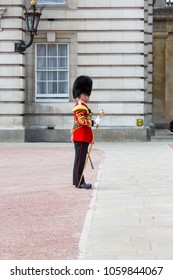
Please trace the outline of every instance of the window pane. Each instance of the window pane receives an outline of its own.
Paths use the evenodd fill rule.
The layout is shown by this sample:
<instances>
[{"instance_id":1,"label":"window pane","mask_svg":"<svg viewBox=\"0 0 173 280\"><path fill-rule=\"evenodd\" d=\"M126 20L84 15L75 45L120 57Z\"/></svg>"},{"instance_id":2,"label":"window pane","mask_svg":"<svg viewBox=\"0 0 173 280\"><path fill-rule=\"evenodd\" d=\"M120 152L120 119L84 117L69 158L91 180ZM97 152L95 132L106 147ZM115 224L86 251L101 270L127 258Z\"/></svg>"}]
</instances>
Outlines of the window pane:
<instances>
[{"instance_id":1,"label":"window pane","mask_svg":"<svg viewBox=\"0 0 173 280\"><path fill-rule=\"evenodd\" d=\"M65 68L67 68L67 59L65 58L59 58L58 61L58 66L60 69Z\"/></svg>"},{"instance_id":2,"label":"window pane","mask_svg":"<svg viewBox=\"0 0 173 280\"><path fill-rule=\"evenodd\" d=\"M62 44L58 46L58 54L59 58L61 56L67 56L67 45L63 44Z\"/></svg>"},{"instance_id":3,"label":"window pane","mask_svg":"<svg viewBox=\"0 0 173 280\"><path fill-rule=\"evenodd\" d=\"M58 92L61 93L67 93L67 82L59 82L58 85Z\"/></svg>"},{"instance_id":4,"label":"window pane","mask_svg":"<svg viewBox=\"0 0 173 280\"><path fill-rule=\"evenodd\" d=\"M40 69L46 68L46 58L37 58L37 68Z\"/></svg>"},{"instance_id":5,"label":"window pane","mask_svg":"<svg viewBox=\"0 0 173 280\"><path fill-rule=\"evenodd\" d=\"M42 80L46 80L46 72L40 71L37 73L37 78L40 82Z\"/></svg>"},{"instance_id":6,"label":"window pane","mask_svg":"<svg viewBox=\"0 0 173 280\"><path fill-rule=\"evenodd\" d=\"M46 56L46 45L37 45L37 55L40 56Z\"/></svg>"},{"instance_id":7,"label":"window pane","mask_svg":"<svg viewBox=\"0 0 173 280\"><path fill-rule=\"evenodd\" d=\"M37 93L40 94L46 94L46 82L38 82L37 85Z\"/></svg>"},{"instance_id":8,"label":"window pane","mask_svg":"<svg viewBox=\"0 0 173 280\"><path fill-rule=\"evenodd\" d=\"M52 45L48 45L48 56L57 56L57 46L53 44Z\"/></svg>"},{"instance_id":9,"label":"window pane","mask_svg":"<svg viewBox=\"0 0 173 280\"><path fill-rule=\"evenodd\" d=\"M57 59L55 58L48 58L48 68L57 68Z\"/></svg>"},{"instance_id":10,"label":"window pane","mask_svg":"<svg viewBox=\"0 0 173 280\"><path fill-rule=\"evenodd\" d=\"M48 78L49 82L51 80L56 80L57 82L57 72L55 71L49 71L48 74Z\"/></svg>"},{"instance_id":11,"label":"window pane","mask_svg":"<svg viewBox=\"0 0 173 280\"><path fill-rule=\"evenodd\" d=\"M56 94L57 92L57 82L48 82L48 93L51 94Z\"/></svg>"},{"instance_id":12,"label":"window pane","mask_svg":"<svg viewBox=\"0 0 173 280\"><path fill-rule=\"evenodd\" d=\"M58 75L58 79L62 81L66 80L65 81L67 80L67 72L61 71L63 72L59 72Z\"/></svg>"}]
</instances>

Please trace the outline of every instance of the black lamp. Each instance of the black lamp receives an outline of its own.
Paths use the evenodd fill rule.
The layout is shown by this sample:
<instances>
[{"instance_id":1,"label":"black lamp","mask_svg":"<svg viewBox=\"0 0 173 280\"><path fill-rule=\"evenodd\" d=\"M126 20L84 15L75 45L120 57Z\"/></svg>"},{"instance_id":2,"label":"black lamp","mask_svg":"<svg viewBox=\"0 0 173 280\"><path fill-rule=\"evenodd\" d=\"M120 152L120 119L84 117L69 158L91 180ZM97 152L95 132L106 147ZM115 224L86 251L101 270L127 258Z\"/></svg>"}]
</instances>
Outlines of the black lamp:
<instances>
[{"instance_id":1,"label":"black lamp","mask_svg":"<svg viewBox=\"0 0 173 280\"><path fill-rule=\"evenodd\" d=\"M19 42L20 43L15 43L15 52L19 52L21 53L25 51L26 49L32 45L34 37L37 33L37 30L39 22L44 6L39 9L37 9L36 5L36 1L32 0L30 1L31 5L29 9L27 10L24 4L22 7L23 9L23 13L24 15L26 20L27 30L29 32L30 36L30 40L27 44L23 41Z\"/></svg>"}]
</instances>

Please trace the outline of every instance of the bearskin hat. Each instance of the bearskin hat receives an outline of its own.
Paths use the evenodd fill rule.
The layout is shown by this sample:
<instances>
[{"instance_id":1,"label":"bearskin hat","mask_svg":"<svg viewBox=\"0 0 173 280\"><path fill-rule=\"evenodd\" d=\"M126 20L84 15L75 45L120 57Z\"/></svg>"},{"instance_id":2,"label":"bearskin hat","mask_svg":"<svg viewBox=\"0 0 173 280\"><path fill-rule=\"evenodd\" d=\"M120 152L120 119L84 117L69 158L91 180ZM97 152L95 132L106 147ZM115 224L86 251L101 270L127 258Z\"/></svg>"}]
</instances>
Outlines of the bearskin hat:
<instances>
[{"instance_id":1,"label":"bearskin hat","mask_svg":"<svg viewBox=\"0 0 173 280\"><path fill-rule=\"evenodd\" d=\"M92 79L88 76L83 76L85 75L77 77L75 81L74 80L73 89L73 95L74 99L78 97L80 97L78 96L82 93L88 94L86 95L90 96L92 89Z\"/></svg>"}]
</instances>

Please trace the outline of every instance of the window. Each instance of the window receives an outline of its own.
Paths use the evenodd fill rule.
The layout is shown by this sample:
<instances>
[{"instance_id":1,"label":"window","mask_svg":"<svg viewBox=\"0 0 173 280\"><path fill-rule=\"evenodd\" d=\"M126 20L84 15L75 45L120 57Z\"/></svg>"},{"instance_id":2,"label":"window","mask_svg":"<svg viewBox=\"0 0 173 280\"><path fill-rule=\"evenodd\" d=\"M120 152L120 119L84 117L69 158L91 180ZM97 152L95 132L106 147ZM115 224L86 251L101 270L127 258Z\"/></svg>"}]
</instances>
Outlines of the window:
<instances>
[{"instance_id":1,"label":"window","mask_svg":"<svg viewBox=\"0 0 173 280\"><path fill-rule=\"evenodd\" d=\"M37 3L40 4L47 4L50 5L48 4L52 5L61 4L66 4L67 1L65 0L38 0Z\"/></svg>"},{"instance_id":2,"label":"window","mask_svg":"<svg viewBox=\"0 0 173 280\"><path fill-rule=\"evenodd\" d=\"M165 0L166 6L173 6L173 0Z\"/></svg>"},{"instance_id":3,"label":"window","mask_svg":"<svg viewBox=\"0 0 173 280\"><path fill-rule=\"evenodd\" d=\"M58 101L68 99L69 95L68 94L68 75L69 71L68 60L68 44L37 44L36 47L36 101Z\"/></svg>"}]
</instances>

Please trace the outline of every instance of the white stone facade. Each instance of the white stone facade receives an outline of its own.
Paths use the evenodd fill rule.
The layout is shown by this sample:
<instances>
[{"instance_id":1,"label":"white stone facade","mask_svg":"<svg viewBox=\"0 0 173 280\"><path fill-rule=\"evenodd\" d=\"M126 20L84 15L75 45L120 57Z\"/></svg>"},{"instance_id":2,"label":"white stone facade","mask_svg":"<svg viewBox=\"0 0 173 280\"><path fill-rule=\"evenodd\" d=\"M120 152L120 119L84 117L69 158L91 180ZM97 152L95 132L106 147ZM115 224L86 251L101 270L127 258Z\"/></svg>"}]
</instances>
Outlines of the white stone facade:
<instances>
[{"instance_id":1,"label":"white stone facade","mask_svg":"<svg viewBox=\"0 0 173 280\"><path fill-rule=\"evenodd\" d=\"M102 124L102 131L106 130L106 134L114 132L110 137L113 141L117 139L124 140L116 136L116 131L126 130L135 135L132 139L138 140L138 133L142 132L142 139L146 141L148 131L152 122L152 24L153 0L124 0L120 1L112 0L67 0L67 5L57 5L51 6L47 5L44 9L38 29L38 33L35 37L33 45L22 54L14 52L14 43L23 40L27 41L28 37L25 33L25 23L22 17L22 0L0 0L0 135L6 133L7 136L0 136L0 141L8 139L8 131L19 132L18 136L14 136L12 140L20 141L25 140L25 128L27 141L42 141L63 140L63 131L65 142L70 138L69 133L73 120L72 109L75 102L72 97L72 88L73 82L78 75L90 75L93 80L93 91L91 97L90 106L96 116L100 109L104 109L105 115ZM35 98L35 45L46 43L65 43L69 45L69 97L66 101L61 100L38 102ZM141 127L137 127L137 119L142 119L145 124ZM46 131L49 126L54 127L54 131ZM104 133L100 135L100 139L106 138ZM62 138L58 137L62 132ZM43 136L39 139L38 134Z\"/></svg>"}]
</instances>

